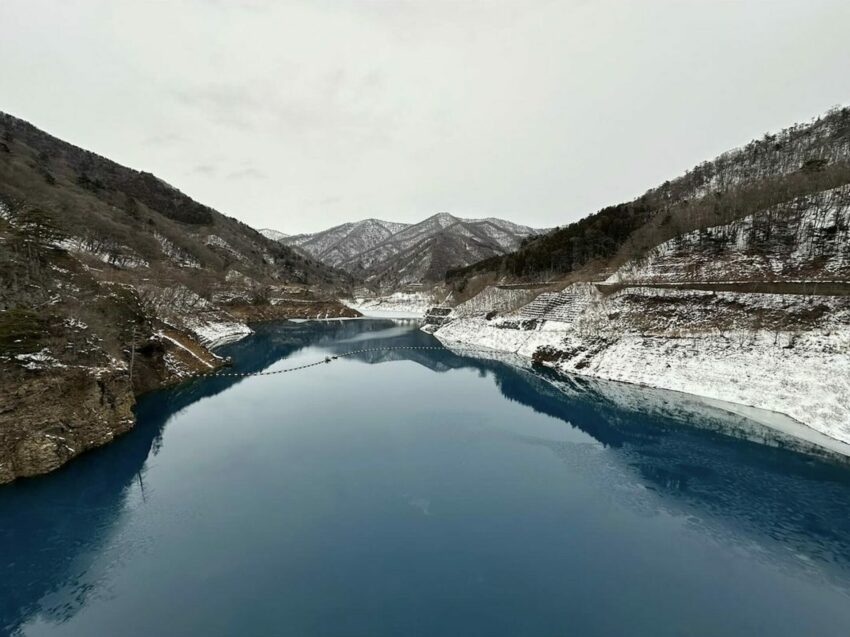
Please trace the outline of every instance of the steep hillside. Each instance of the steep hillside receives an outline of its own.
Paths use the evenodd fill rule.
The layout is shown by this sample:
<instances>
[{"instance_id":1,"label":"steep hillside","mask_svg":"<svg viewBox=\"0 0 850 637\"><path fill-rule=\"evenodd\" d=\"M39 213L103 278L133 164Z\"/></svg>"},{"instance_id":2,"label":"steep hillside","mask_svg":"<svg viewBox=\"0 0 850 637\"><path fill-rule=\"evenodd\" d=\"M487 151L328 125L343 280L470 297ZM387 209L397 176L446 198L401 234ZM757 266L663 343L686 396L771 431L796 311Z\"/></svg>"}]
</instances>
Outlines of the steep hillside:
<instances>
[{"instance_id":1,"label":"steep hillside","mask_svg":"<svg viewBox=\"0 0 850 637\"><path fill-rule=\"evenodd\" d=\"M777 282L817 282L850 283L850 184L833 189L801 196L728 223L686 232L651 249L645 255L624 264L609 280L613 282L672 283Z\"/></svg>"},{"instance_id":2,"label":"steep hillside","mask_svg":"<svg viewBox=\"0 0 850 637\"><path fill-rule=\"evenodd\" d=\"M827 451L850 455L850 294L850 186L843 186L773 206L738 220L681 235L620 266L604 283L574 283L561 290L513 286L489 287L454 308L450 315L428 327L442 340L515 353L563 372L674 390L785 414L797 421L789 424L768 414L750 413Z\"/></svg>"},{"instance_id":3,"label":"steep hillside","mask_svg":"<svg viewBox=\"0 0 850 637\"><path fill-rule=\"evenodd\" d=\"M146 269L163 273L203 294L200 286L209 284L209 275L236 272L262 282L272 281L332 286L344 282L344 278L323 265L300 255L276 241L269 240L246 225L197 202L151 174L134 170L62 141L10 115L0 113L0 196L12 215L38 208L71 251L92 256L114 267L129 270Z\"/></svg>"},{"instance_id":4,"label":"steep hillside","mask_svg":"<svg viewBox=\"0 0 850 637\"><path fill-rule=\"evenodd\" d=\"M241 223L196 202L154 176L129 169L57 139L10 115L0 115L0 378L0 482L52 470L83 451L105 443L134 426L132 407L138 394L196 373L214 370L226 363L207 348L252 332L245 322L269 318L357 315L334 299L347 288L349 277L265 237Z\"/></svg>"},{"instance_id":5,"label":"steep hillside","mask_svg":"<svg viewBox=\"0 0 850 637\"><path fill-rule=\"evenodd\" d=\"M398 224L371 219L360 222L344 224L313 235L298 235L281 240L285 244L293 246L326 263L344 269L376 291L390 292L405 285L437 282L443 279L447 270L514 250L527 238L536 233L533 229L506 221L493 218L476 220L459 218L447 213L439 213L417 224Z\"/></svg>"},{"instance_id":6,"label":"steep hillside","mask_svg":"<svg viewBox=\"0 0 850 637\"><path fill-rule=\"evenodd\" d=\"M608 208L581 221L531 241L515 253L450 273L455 309L426 327L440 339L514 353L564 372L685 392L724 402L722 408L745 413L817 446L823 453L850 456L850 192L850 109L841 109L805 126L796 126L725 155L651 191L634 202ZM751 412L740 406L752 406L783 414ZM538 282L509 284L511 278Z\"/></svg>"},{"instance_id":7,"label":"steep hillside","mask_svg":"<svg viewBox=\"0 0 850 637\"><path fill-rule=\"evenodd\" d=\"M530 241L517 251L448 272L447 280L460 291L474 278L532 280L558 279L570 276L586 279L604 277L629 259L642 256L661 243L687 232L733 221L767 208L850 183L850 107L834 110L810 123L794 126L775 134L771 134L694 168L683 176L665 183L630 202L607 207L585 218Z\"/></svg>"}]
</instances>

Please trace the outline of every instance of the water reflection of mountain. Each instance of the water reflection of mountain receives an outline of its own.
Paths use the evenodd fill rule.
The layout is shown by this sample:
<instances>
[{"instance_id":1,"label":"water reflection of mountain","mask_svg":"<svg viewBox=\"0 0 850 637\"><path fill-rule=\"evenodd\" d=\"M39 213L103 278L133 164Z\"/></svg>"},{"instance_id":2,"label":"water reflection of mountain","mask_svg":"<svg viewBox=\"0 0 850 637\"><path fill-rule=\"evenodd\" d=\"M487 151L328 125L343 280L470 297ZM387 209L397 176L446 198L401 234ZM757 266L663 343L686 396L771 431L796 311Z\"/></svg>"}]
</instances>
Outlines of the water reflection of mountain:
<instances>
[{"instance_id":1,"label":"water reflection of mountain","mask_svg":"<svg viewBox=\"0 0 850 637\"><path fill-rule=\"evenodd\" d=\"M850 565L850 467L796 452L796 448L812 451L809 446L752 421L683 394L610 382L561 376L508 364L497 356L490 358L445 350L394 350L362 352L353 357L370 365L408 359L439 373L467 367L492 376L504 397L579 428L610 449L648 487L663 496L663 501L680 514L694 516L726 542L734 541L729 529L738 529L748 541L765 542L793 558L808 559L842 569ZM436 345L434 338L416 329L399 334L389 322L371 322L368 348ZM572 461L570 445L528 438L524 442L546 446L566 461ZM323 340L333 352L352 351L363 344L339 343L335 337Z\"/></svg>"},{"instance_id":2,"label":"water reflection of mountain","mask_svg":"<svg viewBox=\"0 0 850 637\"><path fill-rule=\"evenodd\" d=\"M628 493L626 506L647 506L650 514L662 509L699 521L702 529L733 545L746 541L762 545L769 560L779 556L790 563L806 555L814 574L845 573L850 566L850 474L849 468L745 440L764 433L740 417L700 406L681 395L620 385L549 378L502 362L443 350L388 350L359 353L352 357L370 365L401 360L412 361L438 372L468 367L493 378L504 397L579 428L604 445L615 466L645 487L644 496ZM137 408L139 426L111 445L84 455L55 474L16 483L0 489L0 559L4 576L0 583L0 634L12 633L37 613L58 621L72 617L84 605L98 584L90 566L115 537L123 515L141 498L146 459L157 450L164 426L173 415L202 399L220 393L243 378L204 378L143 397ZM222 348L220 352L233 357L235 371L256 372L311 346L334 354L366 348L436 345L433 337L390 320L271 324L258 326L254 337ZM522 443L543 446L567 463L582 462L575 445L527 436L519 438Z\"/></svg>"},{"instance_id":3,"label":"water reflection of mountain","mask_svg":"<svg viewBox=\"0 0 850 637\"><path fill-rule=\"evenodd\" d=\"M437 372L467 367L491 374L504 397L575 426L605 445L638 480L662 497L650 505L657 508L660 502L671 511L698 520L704 529L728 544L746 540L772 546L768 554L777 557L777 552L822 574L834 568L838 572L850 566L850 469L847 465L817 459L785 447L795 444L786 437L741 416L703 404L687 395L615 383L562 377L520 368L501 361L447 351L390 350L356 355L358 359L373 364L395 360L413 360ZM567 462L576 461L573 445L526 437L523 442L544 446ZM380 345L432 345L432 339L418 330L399 338L385 339Z\"/></svg>"},{"instance_id":4,"label":"water reflection of mountain","mask_svg":"<svg viewBox=\"0 0 850 637\"><path fill-rule=\"evenodd\" d=\"M559 391L566 381L559 379L547 389L548 381L517 369L495 371L498 383L504 395L578 427L609 447L609 453L616 457L620 465L634 472L634 478L661 498L640 498L634 493L627 494L631 505L647 505L654 514L659 507L692 520L730 546L744 541L771 546L765 555L774 560L780 552L786 559L822 574L833 569L845 577L850 561L850 469L847 465L817 459L786 448L764 445L761 440L784 445L784 440L771 440L771 431L740 416L702 405L682 395L613 383L576 381L570 393ZM575 450L567 444L529 438L525 442L547 447L566 462L576 462Z\"/></svg>"}]
</instances>

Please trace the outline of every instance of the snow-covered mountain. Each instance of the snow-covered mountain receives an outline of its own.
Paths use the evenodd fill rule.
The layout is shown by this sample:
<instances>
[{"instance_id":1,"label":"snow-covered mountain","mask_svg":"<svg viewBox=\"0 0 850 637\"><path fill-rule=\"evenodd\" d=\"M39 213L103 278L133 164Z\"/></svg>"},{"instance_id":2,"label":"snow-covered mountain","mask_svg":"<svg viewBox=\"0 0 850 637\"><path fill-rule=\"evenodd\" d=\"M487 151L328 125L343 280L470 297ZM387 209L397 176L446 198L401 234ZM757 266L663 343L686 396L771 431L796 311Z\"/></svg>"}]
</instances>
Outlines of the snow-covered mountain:
<instances>
[{"instance_id":1,"label":"snow-covered mountain","mask_svg":"<svg viewBox=\"0 0 850 637\"><path fill-rule=\"evenodd\" d=\"M345 223L316 233L293 235L281 240L283 244L298 248L314 258L334 267L342 267L360 254L373 248L400 231L408 227L408 224L391 222L371 218L362 221Z\"/></svg>"},{"instance_id":2,"label":"snow-covered mountain","mask_svg":"<svg viewBox=\"0 0 850 637\"><path fill-rule=\"evenodd\" d=\"M258 229L258 232L265 237L274 241L280 241L290 236L287 234L274 229L268 228Z\"/></svg>"},{"instance_id":3,"label":"snow-covered mountain","mask_svg":"<svg viewBox=\"0 0 850 637\"><path fill-rule=\"evenodd\" d=\"M440 281L448 270L512 251L520 246L522 240L537 233L534 229L497 218L475 219L463 219L447 213L438 213L417 224L396 223L372 219L340 225L318 233L297 235L281 239L281 243L300 249L308 255L329 265L347 270L369 283L386 290L405 284Z\"/></svg>"}]
</instances>

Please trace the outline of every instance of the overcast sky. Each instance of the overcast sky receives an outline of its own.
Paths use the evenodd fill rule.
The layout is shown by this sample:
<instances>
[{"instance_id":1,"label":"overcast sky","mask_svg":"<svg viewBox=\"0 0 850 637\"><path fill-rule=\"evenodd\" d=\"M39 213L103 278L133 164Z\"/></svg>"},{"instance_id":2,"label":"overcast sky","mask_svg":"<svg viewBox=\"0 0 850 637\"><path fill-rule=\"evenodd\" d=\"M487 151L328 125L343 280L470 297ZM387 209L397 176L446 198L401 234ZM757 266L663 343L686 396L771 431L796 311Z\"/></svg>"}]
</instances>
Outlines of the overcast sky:
<instances>
[{"instance_id":1,"label":"overcast sky","mask_svg":"<svg viewBox=\"0 0 850 637\"><path fill-rule=\"evenodd\" d=\"M0 108L67 140L132 167L153 172L195 198L256 227L272 227L290 233L316 230L350 220L372 217L411 222L443 210L465 217L498 216L539 227L557 226L633 196L729 148L850 101L850 3L846 0L615 0L479 0L0 0Z\"/></svg>"}]
</instances>

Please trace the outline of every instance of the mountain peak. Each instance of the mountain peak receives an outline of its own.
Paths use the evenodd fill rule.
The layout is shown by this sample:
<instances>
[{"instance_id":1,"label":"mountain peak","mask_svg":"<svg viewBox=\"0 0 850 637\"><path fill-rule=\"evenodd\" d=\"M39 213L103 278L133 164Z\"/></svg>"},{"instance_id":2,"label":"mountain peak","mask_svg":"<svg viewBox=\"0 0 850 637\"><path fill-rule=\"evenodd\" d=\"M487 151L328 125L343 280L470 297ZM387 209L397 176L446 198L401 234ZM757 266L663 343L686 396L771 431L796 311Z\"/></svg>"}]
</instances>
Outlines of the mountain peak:
<instances>
[{"instance_id":1,"label":"mountain peak","mask_svg":"<svg viewBox=\"0 0 850 637\"><path fill-rule=\"evenodd\" d=\"M347 270L365 278L366 282L388 290L412 283L435 282L441 279L449 268L460 267L489 257L501 255L517 248L524 238L536 233L533 229L495 218L481 219L463 219L444 211L433 215L416 224L395 223L372 218L340 225L318 233L288 237L282 241L329 265Z\"/></svg>"}]
</instances>

